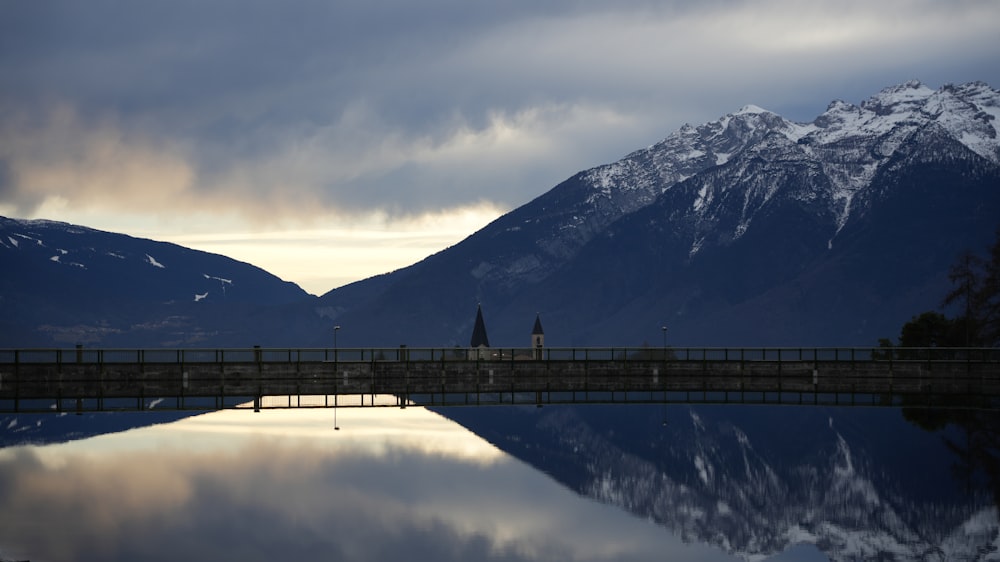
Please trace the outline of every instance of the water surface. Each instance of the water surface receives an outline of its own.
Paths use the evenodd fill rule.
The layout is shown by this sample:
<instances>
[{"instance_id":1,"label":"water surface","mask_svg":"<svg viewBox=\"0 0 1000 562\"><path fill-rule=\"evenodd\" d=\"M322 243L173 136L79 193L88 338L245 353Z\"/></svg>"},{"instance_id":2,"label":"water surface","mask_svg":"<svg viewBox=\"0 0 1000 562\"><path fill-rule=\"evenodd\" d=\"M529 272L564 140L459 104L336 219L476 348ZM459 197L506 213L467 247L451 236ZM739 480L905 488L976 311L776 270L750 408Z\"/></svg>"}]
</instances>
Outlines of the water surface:
<instances>
[{"instance_id":1,"label":"water surface","mask_svg":"<svg viewBox=\"0 0 1000 562\"><path fill-rule=\"evenodd\" d=\"M527 560L733 560L731 556L707 546L685 544L676 534L611 506L578 496L542 473L505 453L458 425L422 408L341 410L335 432L331 410L221 411L171 423L52 445L0 449L0 557L40 561L103 560Z\"/></svg>"},{"instance_id":2,"label":"water surface","mask_svg":"<svg viewBox=\"0 0 1000 562\"><path fill-rule=\"evenodd\" d=\"M967 560L996 558L1000 533L990 476L982 470L996 452L996 416L974 416L959 426L946 418L921 418L924 429L894 409L736 406L459 407L441 410L456 422L421 407L337 410L318 410L223 411L57 444L0 448L0 559L43 561L112 560L566 560L595 561L696 560ZM8 433L43 423L87 426L92 418L51 416L0 419Z\"/></svg>"}]
</instances>

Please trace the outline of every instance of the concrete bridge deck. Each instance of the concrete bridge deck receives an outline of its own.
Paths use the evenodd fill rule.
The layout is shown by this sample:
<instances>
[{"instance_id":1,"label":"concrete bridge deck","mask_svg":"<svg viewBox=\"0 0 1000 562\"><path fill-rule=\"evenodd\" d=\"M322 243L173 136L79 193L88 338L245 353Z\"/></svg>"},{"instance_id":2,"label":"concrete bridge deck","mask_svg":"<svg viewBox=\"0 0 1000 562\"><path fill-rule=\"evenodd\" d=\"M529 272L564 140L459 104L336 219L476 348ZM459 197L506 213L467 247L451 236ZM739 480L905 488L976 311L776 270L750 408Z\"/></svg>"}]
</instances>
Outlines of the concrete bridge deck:
<instances>
[{"instance_id":1,"label":"concrete bridge deck","mask_svg":"<svg viewBox=\"0 0 1000 562\"><path fill-rule=\"evenodd\" d=\"M282 349L16 349L0 350L0 412L75 412L112 410L261 408L497 404L733 402L943 407L1000 409L1000 349L960 348L607 348L482 349L448 348Z\"/></svg>"}]
</instances>

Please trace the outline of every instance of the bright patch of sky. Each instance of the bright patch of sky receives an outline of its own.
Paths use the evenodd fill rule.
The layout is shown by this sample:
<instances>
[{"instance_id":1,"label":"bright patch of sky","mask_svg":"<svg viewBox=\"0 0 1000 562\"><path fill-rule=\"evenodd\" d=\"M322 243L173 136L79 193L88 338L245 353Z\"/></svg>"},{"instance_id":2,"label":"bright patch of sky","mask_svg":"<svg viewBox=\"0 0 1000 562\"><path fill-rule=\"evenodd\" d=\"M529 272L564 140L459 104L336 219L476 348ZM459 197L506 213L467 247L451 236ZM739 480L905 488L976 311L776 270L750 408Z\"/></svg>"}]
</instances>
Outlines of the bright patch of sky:
<instances>
[{"instance_id":1,"label":"bright patch of sky","mask_svg":"<svg viewBox=\"0 0 1000 562\"><path fill-rule=\"evenodd\" d=\"M335 3L224 0L207 5L193 1L128 3L55 1L7 2L0 11L0 215L60 220L117 232L183 243L250 262L318 294L351 281L405 266L457 242L497 216L540 195L578 171L605 164L666 137L685 123L698 125L747 106L760 106L796 122L811 122L835 98L857 104L887 86L918 78L930 87L981 80L999 86L1000 10L989 0L792 1L788 0L625 2L468 3L459 1Z\"/></svg>"}]
</instances>

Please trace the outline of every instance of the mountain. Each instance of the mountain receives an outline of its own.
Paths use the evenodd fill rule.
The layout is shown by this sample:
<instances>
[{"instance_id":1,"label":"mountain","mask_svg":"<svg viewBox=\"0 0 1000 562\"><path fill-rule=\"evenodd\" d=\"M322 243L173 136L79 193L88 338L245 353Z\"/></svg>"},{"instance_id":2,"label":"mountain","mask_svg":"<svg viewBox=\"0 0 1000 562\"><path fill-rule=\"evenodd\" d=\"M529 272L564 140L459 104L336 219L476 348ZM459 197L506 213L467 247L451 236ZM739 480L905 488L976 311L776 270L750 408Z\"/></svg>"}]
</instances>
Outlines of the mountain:
<instances>
[{"instance_id":1,"label":"mountain","mask_svg":"<svg viewBox=\"0 0 1000 562\"><path fill-rule=\"evenodd\" d=\"M274 341L287 332L286 323L308 326L308 317L290 322L289 306L315 299L296 285L281 280L257 267L222 256L188 249L177 245L126 236L53 221L0 219L0 320L0 341L6 347L29 346L138 346L142 347L222 345L247 347L266 341ZM293 337L302 333L291 331L285 345L294 345Z\"/></svg>"},{"instance_id":2,"label":"mountain","mask_svg":"<svg viewBox=\"0 0 1000 562\"><path fill-rule=\"evenodd\" d=\"M960 453L978 440L954 426L929 433L906 422L899 409L677 405L673 406L604 406L449 408L440 412L583 496L615 506L663 526L690 542L711 544L746 560L759 560L781 553L798 543L812 544L831 560L986 560L996 552L1000 522L981 469L964 470ZM999 421L995 412L979 413L994 455Z\"/></svg>"},{"instance_id":3,"label":"mountain","mask_svg":"<svg viewBox=\"0 0 1000 562\"><path fill-rule=\"evenodd\" d=\"M94 346L327 346L335 324L343 346L467 346L472 333L477 305L481 305L491 344L527 347L536 316L542 317L549 346L635 346L659 341L665 325L672 346L866 346L893 335L915 314L937 308L950 287L947 271L963 251L984 251L1000 225L1000 92L981 82L930 89L917 81L886 88L858 105L837 100L810 123L797 123L750 104L711 123L683 127L657 143L613 163L582 171L455 245L409 267L338 288L318 298L251 265L173 245L46 221L0 220L0 339L6 347L84 344Z\"/></svg>"},{"instance_id":4,"label":"mountain","mask_svg":"<svg viewBox=\"0 0 1000 562\"><path fill-rule=\"evenodd\" d=\"M675 345L873 345L879 337L892 337L911 315L937 307L949 287L947 272L961 252L985 250L1000 224L1000 141L997 137L1000 93L982 82L931 89L916 81L885 89L859 105L836 101L810 123L796 123L753 105L701 126L685 126L660 142L611 164L580 172L534 200L506 214L458 244L405 269L329 292L321 297L317 309L360 345L468 345L477 302L481 304L494 345L526 345L536 312L542 314L549 345L635 345L658 340L664 325Z\"/></svg>"},{"instance_id":5,"label":"mountain","mask_svg":"<svg viewBox=\"0 0 1000 562\"><path fill-rule=\"evenodd\" d=\"M161 411L150 410L141 412L89 412L77 414L61 413L29 414L0 414L0 449L14 446L33 445L43 445L68 442L100 435L123 432L132 429L170 423L197 415L204 412L177 411Z\"/></svg>"}]
</instances>

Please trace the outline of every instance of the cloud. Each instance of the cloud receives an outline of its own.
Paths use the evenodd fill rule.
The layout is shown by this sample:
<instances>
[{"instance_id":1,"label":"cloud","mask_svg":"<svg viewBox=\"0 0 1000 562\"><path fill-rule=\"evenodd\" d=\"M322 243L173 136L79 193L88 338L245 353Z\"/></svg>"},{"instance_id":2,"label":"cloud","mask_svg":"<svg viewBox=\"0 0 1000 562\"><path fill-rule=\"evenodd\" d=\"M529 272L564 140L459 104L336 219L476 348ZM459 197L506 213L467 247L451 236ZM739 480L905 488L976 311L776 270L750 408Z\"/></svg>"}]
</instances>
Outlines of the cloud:
<instances>
[{"instance_id":1,"label":"cloud","mask_svg":"<svg viewBox=\"0 0 1000 562\"><path fill-rule=\"evenodd\" d=\"M917 77L932 86L982 79L997 87L1000 13L992 0L917 0L802 2L787 0L573 2L569 1L481 3L452 0L356 2L234 0L125 3L97 0L90 2L11 2L0 10L0 212L73 221L71 211L85 208L106 218L144 213L262 227L298 228L387 217L394 221L482 205L505 211L531 200L578 171L609 162L663 138L686 122L700 125L751 102L796 120L812 120L833 98L857 102L890 85Z\"/></svg>"},{"instance_id":2,"label":"cloud","mask_svg":"<svg viewBox=\"0 0 1000 562\"><path fill-rule=\"evenodd\" d=\"M8 120L0 132L0 157L6 171L5 202L19 211L32 211L46 204L116 208L120 210L154 212L167 208L189 207L196 203L193 184L194 172L179 149L170 142L157 142L141 134L125 132L113 117L99 118L91 122L84 120L70 107L57 105L37 120L20 116Z\"/></svg>"}]
</instances>

